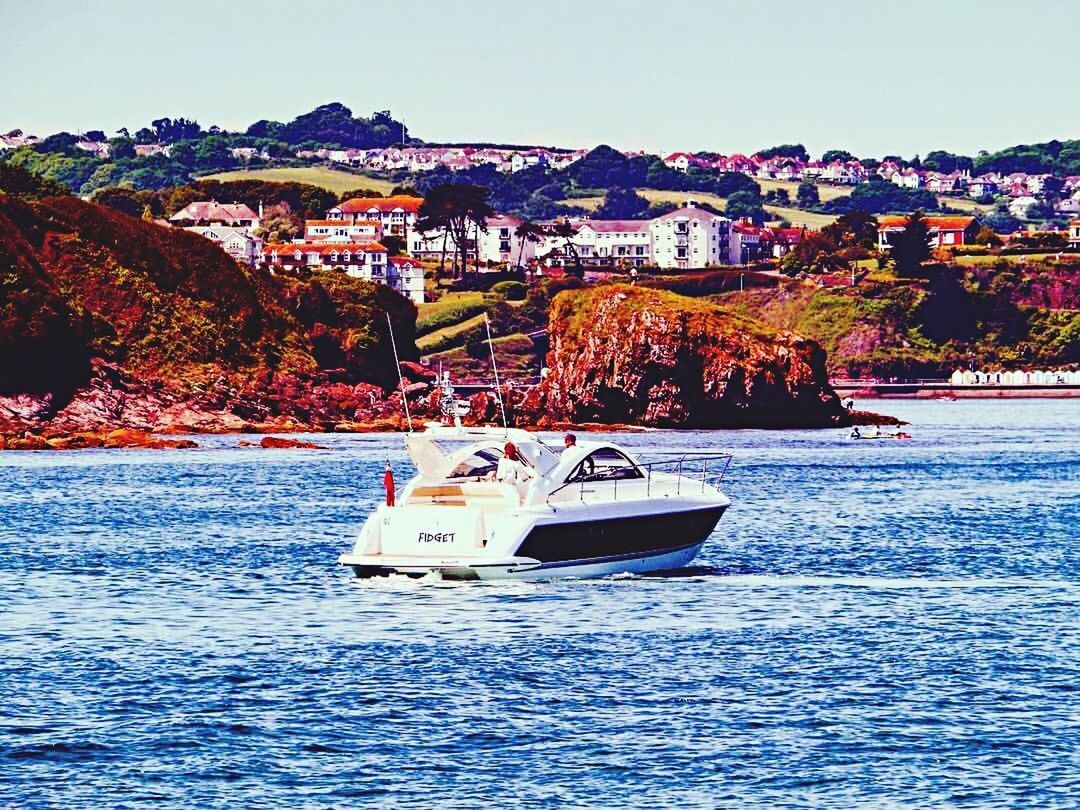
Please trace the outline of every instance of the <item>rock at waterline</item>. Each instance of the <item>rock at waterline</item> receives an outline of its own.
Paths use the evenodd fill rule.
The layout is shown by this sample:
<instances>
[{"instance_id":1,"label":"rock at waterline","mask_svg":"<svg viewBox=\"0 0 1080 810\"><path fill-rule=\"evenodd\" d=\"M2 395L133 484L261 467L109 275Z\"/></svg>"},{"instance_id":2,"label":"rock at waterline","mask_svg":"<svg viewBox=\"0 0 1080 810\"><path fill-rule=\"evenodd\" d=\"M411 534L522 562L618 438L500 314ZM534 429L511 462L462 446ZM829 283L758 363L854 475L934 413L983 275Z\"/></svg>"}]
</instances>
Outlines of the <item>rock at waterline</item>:
<instances>
[{"instance_id":1,"label":"rock at waterline","mask_svg":"<svg viewBox=\"0 0 1080 810\"><path fill-rule=\"evenodd\" d=\"M623 285L612 285L557 295L552 306L549 328L551 347L548 357L549 375L527 400L525 410L552 418L578 422L616 422L668 428L745 428L844 427L851 418L827 380L825 352L818 343L789 332L778 332L759 322L727 314L707 302L666 292Z\"/></svg>"}]
</instances>

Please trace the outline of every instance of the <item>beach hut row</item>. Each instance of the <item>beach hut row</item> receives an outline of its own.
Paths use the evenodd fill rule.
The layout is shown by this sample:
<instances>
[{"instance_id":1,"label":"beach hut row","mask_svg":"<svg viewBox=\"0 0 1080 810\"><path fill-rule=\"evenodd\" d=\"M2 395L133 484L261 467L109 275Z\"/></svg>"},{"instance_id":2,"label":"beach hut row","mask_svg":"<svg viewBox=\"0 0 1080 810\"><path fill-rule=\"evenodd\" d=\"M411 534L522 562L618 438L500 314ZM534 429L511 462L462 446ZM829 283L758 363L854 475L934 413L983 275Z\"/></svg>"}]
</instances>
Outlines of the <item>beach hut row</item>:
<instances>
[{"instance_id":1,"label":"beach hut row","mask_svg":"<svg viewBox=\"0 0 1080 810\"><path fill-rule=\"evenodd\" d=\"M1050 370L1016 371L977 371L957 369L950 377L950 384L955 386L966 385L1042 386L1063 385L1080 385L1080 371Z\"/></svg>"}]
</instances>

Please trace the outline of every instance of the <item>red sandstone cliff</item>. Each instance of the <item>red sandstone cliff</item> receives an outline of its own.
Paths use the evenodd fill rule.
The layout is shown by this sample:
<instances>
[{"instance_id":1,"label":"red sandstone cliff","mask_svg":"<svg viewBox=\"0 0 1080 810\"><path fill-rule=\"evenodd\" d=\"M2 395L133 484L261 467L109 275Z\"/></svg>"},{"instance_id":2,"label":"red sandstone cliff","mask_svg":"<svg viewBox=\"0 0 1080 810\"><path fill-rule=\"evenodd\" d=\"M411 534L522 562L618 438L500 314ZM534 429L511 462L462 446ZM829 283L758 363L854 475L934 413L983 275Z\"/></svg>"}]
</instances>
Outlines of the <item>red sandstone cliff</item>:
<instances>
[{"instance_id":1,"label":"red sandstone cliff","mask_svg":"<svg viewBox=\"0 0 1080 810\"><path fill-rule=\"evenodd\" d=\"M817 343L787 332L776 332L757 322L725 314L707 302L660 291L617 285L559 295L553 303L549 328L551 347L548 357L549 376L527 401L526 410L554 420L635 424L671 428L758 427L821 427L847 424L849 417L827 380L824 352Z\"/></svg>"}]
</instances>

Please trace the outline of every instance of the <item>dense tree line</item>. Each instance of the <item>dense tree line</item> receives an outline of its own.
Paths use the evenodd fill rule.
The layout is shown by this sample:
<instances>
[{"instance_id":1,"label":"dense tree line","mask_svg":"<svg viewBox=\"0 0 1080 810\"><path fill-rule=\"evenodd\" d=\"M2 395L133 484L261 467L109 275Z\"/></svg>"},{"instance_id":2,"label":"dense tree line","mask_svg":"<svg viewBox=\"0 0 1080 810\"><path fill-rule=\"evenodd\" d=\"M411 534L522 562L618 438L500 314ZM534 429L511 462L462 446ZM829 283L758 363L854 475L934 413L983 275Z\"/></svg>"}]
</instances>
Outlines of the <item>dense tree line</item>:
<instances>
[{"instance_id":1,"label":"dense tree line","mask_svg":"<svg viewBox=\"0 0 1080 810\"><path fill-rule=\"evenodd\" d=\"M511 174L500 173L494 166L486 164L455 172L443 166L415 177L415 185L422 193L437 185L464 184L484 186L490 190L490 202L495 210L521 215L529 219L545 219L585 212L573 204L574 197L605 195L611 190L630 190L639 188L708 193L726 197L745 192L756 200L760 208L760 188L750 177L736 173L720 173L693 167L685 173L668 167L656 156L628 157L606 145L601 145L562 171L537 165ZM631 204L635 216L643 215L639 204L616 193L616 202L602 208L605 218L634 218L614 215L625 213L627 204Z\"/></svg>"},{"instance_id":2,"label":"dense tree line","mask_svg":"<svg viewBox=\"0 0 1080 810\"><path fill-rule=\"evenodd\" d=\"M2 162L21 167L84 196L110 186L123 186L138 190L156 190L187 183L194 176L261 164L267 159L290 159L296 147L319 148L367 148L387 146L407 140L407 128L387 111L374 113L370 118L356 118L346 106L335 103L322 106L287 123L259 121L242 133L230 133L213 126L205 131L195 120L162 118L132 134L122 128L114 138L106 139L104 131L90 131L80 137L66 131L50 135L34 145L12 150L0 156ZM110 154L104 159L75 146L82 139L108 143ZM169 154L136 155L136 145L159 144L167 145ZM247 159L232 155L233 148L255 149L256 155Z\"/></svg>"},{"instance_id":3,"label":"dense tree line","mask_svg":"<svg viewBox=\"0 0 1080 810\"><path fill-rule=\"evenodd\" d=\"M859 210L873 214L890 213L905 213L918 209L933 211L939 210L940 205L935 195L924 189L907 189L875 176L867 182L855 186L851 195L834 199L821 206L824 211L837 214Z\"/></svg>"}]
</instances>

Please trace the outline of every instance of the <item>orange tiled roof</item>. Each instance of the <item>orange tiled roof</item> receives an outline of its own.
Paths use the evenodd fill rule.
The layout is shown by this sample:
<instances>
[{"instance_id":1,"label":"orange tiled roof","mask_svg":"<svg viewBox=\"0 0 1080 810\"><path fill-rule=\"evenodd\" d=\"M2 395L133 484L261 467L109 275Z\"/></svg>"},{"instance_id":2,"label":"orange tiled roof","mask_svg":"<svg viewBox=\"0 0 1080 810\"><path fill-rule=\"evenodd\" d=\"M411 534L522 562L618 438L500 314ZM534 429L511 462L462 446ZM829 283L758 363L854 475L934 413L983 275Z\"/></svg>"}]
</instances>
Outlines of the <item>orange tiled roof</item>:
<instances>
[{"instance_id":1,"label":"orange tiled roof","mask_svg":"<svg viewBox=\"0 0 1080 810\"><path fill-rule=\"evenodd\" d=\"M422 198L403 195L397 195L384 198L353 198L340 204L339 209L344 213L362 213L374 209L384 212L392 211L399 208L408 212L417 213L423 202Z\"/></svg>"},{"instance_id":2,"label":"orange tiled roof","mask_svg":"<svg viewBox=\"0 0 1080 810\"><path fill-rule=\"evenodd\" d=\"M941 231L959 231L966 230L975 221L975 217L969 216L928 216L923 217L925 222L929 228ZM883 216L878 218L879 230L902 228L907 227L909 216Z\"/></svg>"},{"instance_id":3,"label":"orange tiled roof","mask_svg":"<svg viewBox=\"0 0 1080 810\"><path fill-rule=\"evenodd\" d=\"M362 225L381 226L380 222L376 220L359 220L347 223L341 220L305 220L305 226L337 226L342 227L349 226L349 227Z\"/></svg>"},{"instance_id":4,"label":"orange tiled roof","mask_svg":"<svg viewBox=\"0 0 1080 810\"><path fill-rule=\"evenodd\" d=\"M387 252L387 248L378 242L356 243L350 243L318 242L319 243L274 243L265 246L264 253L275 252L283 254L293 254L297 252L326 254L335 253L343 253L347 251L351 253L362 252Z\"/></svg>"}]
</instances>

